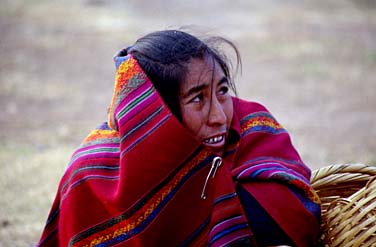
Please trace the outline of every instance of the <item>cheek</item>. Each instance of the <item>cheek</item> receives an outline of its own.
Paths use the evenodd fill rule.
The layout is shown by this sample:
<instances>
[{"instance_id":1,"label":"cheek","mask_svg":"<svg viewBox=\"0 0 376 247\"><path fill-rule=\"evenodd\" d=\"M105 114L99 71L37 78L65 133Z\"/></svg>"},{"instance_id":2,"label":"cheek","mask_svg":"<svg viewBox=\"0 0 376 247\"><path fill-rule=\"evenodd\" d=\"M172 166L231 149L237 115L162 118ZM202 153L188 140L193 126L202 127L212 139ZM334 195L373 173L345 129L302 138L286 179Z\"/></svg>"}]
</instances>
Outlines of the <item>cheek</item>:
<instances>
[{"instance_id":1,"label":"cheek","mask_svg":"<svg viewBox=\"0 0 376 247\"><path fill-rule=\"evenodd\" d=\"M234 112L233 103L232 99L229 99L225 105L224 108L225 116L226 114L228 128L230 127L232 120Z\"/></svg>"},{"instance_id":2,"label":"cheek","mask_svg":"<svg viewBox=\"0 0 376 247\"><path fill-rule=\"evenodd\" d=\"M197 135L198 135L202 125L203 125L203 117L202 112L195 110L190 107L183 107L181 110L182 118L182 122L183 126L189 130L192 134Z\"/></svg>"}]
</instances>

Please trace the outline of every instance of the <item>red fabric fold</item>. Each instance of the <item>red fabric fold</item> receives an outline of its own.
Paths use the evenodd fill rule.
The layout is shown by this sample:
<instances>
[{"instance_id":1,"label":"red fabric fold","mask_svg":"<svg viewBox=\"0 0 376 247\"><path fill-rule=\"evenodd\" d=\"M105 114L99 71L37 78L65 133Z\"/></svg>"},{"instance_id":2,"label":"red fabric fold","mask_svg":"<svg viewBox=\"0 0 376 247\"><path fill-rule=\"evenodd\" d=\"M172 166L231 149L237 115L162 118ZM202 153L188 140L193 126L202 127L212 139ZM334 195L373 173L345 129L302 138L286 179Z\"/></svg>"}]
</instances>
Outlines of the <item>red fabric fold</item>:
<instances>
[{"instance_id":1,"label":"red fabric fold","mask_svg":"<svg viewBox=\"0 0 376 247\"><path fill-rule=\"evenodd\" d=\"M281 184L274 182L250 182L241 184L248 192L252 194L268 213L290 237L295 242L296 246L305 247L313 246L317 241L319 230L319 226L317 220L312 213L307 210L287 187Z\"/></svg>"},{"instance_id":2,"label":"red fabric fold","mask_svg":"<svg viewBox=\"0 0 376 247\"><path fill-rule=\"evenodd\" d=\"M254 239L235 189L237 183L246 184L251 181L274 181L301 189L308 200L317 206L319 202L309 183L309 170L303 163L291 143L288 133L261 104L234 99L234 118L231 128L231 140L222 159L222 164L214 177L208 179L206 200L200 197L215 154L196 141L171 113L135 59L130 56L120 56L116 57L117 71L114 94L109 111L109 122L101 125L88 136L73 155L70 164L61 180L57 194L38 246L219 246L235 244L245 244L252 245ZM317 223L311 216L312 212L308 212L301 217L308 219L297 236L292 236L300 244L304 238L314 239ZM275 213L274 208L279 206L261 197L260 201L287 233L295 231L295 225L286 223L284 214ZM282 193L300 213L301 203L289 191L270 184L267 188L272 193ZM307 236L306 231L312 231L312 236Z\"/></svg>"}]
</instances>

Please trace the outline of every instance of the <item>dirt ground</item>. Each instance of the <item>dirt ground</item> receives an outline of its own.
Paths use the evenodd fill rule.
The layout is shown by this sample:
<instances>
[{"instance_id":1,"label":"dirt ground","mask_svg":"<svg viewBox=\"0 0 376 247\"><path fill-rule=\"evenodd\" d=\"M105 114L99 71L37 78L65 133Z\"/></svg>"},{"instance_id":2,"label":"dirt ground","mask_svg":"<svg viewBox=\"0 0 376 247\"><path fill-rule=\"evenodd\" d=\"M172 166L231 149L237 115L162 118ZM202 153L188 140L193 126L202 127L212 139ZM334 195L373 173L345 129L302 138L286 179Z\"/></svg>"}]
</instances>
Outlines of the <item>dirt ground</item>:
<instances>
[{"instance_id":1,"label":"dirt ground","mask_svg":"<svg viewBox=\"0 0 376 247\"><path fill-rule=\"evenodd\" d=\"M113 55L118 50L134 42L136 38L151 31L186 26L197 33L225 36L236 43L242 55L243 67L242 74L237 77L238 93L241 97L262 102L290 132L295 145L308 165L313 169L332 164L355 162L376 165L376 1L372 0L263 1L247 0L188 1L102 0L70 0L64 1L31 0L0 0L0 128L0 246L33 246L39 238L57 187L71 153L85 135L93 128L106 119L106 110L111 97L114 75Z\"/></svg>"}]
</instances>

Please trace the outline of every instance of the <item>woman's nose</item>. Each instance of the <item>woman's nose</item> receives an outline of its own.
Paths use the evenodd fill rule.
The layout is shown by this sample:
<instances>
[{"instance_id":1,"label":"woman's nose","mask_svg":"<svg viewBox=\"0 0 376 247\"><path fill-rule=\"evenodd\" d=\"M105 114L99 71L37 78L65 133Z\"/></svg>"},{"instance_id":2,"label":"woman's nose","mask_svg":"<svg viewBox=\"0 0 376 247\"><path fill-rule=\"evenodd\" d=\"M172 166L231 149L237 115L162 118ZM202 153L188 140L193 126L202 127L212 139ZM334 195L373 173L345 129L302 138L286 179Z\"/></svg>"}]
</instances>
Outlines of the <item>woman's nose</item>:
<instances>
[{"instance_id":1,"label":"woman's nose","mask_svg":"<svg viewBox=\"0 0 376 247\"><path fill-rule=\"evenodd\" d=\"M208 120L208 125L222 125L226 124L226 115L224 109L222 105L217 99L213 99L209 107Z\"/></svg>"}]
</instances>

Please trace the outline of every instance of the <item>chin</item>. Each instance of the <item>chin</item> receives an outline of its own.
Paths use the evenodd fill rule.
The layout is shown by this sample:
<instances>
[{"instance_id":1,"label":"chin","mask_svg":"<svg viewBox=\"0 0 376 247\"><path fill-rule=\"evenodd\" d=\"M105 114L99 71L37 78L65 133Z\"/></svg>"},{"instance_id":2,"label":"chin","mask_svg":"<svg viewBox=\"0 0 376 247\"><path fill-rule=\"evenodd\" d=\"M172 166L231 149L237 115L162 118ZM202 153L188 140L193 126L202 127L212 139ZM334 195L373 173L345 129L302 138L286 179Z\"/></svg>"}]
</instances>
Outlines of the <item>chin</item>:
<instances>
[{"instance_id":1,"label":"chin","mask_svg":"<svg viewBox=\"0 0 376 247\"><path fill-rule=\"evenodd\" d=\"M221 156L224 152L224 146L218 147L214 147L210 145L204 144L203 144L204 146L210 149L216 154Z\"/></svg>"}]
</instances>

